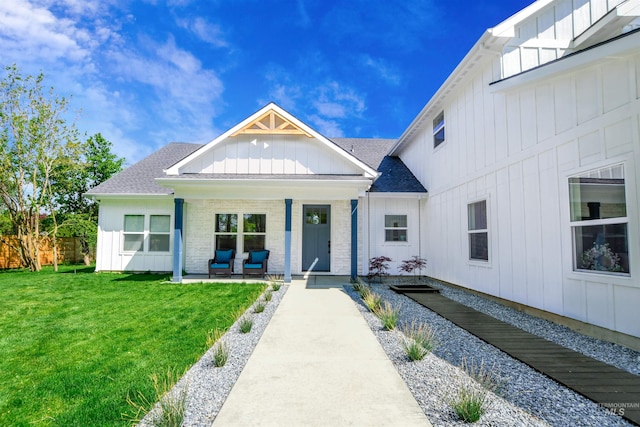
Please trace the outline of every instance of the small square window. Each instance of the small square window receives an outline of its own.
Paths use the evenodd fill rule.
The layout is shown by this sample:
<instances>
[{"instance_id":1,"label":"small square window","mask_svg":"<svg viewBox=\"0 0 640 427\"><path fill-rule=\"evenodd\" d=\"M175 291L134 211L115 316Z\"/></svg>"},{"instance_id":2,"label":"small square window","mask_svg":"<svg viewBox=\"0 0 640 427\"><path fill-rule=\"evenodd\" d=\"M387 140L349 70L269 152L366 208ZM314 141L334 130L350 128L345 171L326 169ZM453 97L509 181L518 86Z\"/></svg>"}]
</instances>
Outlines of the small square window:
<instances>
[{"instance_id":1,"label":"small square window","mask_svg":"<svg viewBox=\"0 0 640 427\"><path fill-rule=\"evenodd\" d=\"M406 242L407 240L408 229L407 222L407 215L385 215L385 242Z\"/></svg>"}]
</instances>

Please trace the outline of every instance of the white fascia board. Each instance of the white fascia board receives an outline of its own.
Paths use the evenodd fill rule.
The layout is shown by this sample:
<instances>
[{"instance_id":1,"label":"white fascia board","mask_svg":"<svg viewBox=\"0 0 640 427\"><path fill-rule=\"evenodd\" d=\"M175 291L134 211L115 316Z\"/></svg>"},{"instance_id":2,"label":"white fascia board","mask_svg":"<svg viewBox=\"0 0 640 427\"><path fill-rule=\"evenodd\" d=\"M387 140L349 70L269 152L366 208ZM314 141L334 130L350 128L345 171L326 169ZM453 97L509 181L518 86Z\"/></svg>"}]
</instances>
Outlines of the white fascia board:
<instances>
[{"instance_id":1,"label":"white fascia board","mask_svg":"<svg viewBox=\"0 0 640 427\"><path fill-rule=\"evenodd\" d=\"M423 199L427 199L429 193L419 192L369 192L368 194L370 198L381 199L417 199L421 200Z\"/></svg>"},{"instance_id":2,"label":"white fascia board","mask_svg":"<svg viewBox=\"0 0 640 427\"><path fill-rule=\"evenodd\" d=\"M507 91L527 84L534 83L542 79L552 78L560 74L582 68L589 65L600 61L604 62L613 57L623 55L633 51L640 52L640 32L636 32L612 41L586 49L526 71L497 82L491 83L490 88L490 93L497 93Z\"/></svg>"},{"instance_id":3,"label":"white fascia board","mask_svg":"<svg viewBox=\"0 0 640 427\"><path fill-rule=\"evenodd\" d=\"M578 48L587 47L607 39L615 35L615 32L619 32L621 28L630 23L640 15L640 0L627 0L610 11L587 29L583 33L576 37L573 43L573 48Z\"/></svg>"},{"instance_id":4,"label":"white fascia board","mask_svg":"<svg viewBox=\"0 0 640 427\"><path fill-rule=\"evenodd\" d=\"M180 168L208 151L253 121L256 120L269 111L272 110L287 119L322 143L326 146L363 170L363 175L369 177L377 177L378 173L373 169L362 162L298 119L280 107L276 104L272 102L267 105L218 137L205 145L174 165L164 171L169 176L174 176L179 175Z\"/></svg>"},{"instance_id":5,"label":"white fascia board","mask_svg":"<svg viewBox=\"0 0 640 427\"><path fill-rule=\"evenodd\" d=\"M389 155L397 155L400 150L408 141L411 137L421 129L427 117L438 114L444 103L445 97L453 91L469 72L468 68L479 61L482 57L488 54L498 54L509 39L515 37L515 26L539 11L552 4L555 0L538 0L490 29L486 30L426 105L416 117L390 150Z\"/></svg>"},{"instance_id":6,"label":"white fascia board","mask_svg":"<svg viewBox=\"0 0 640 427\"><path fill-rule=\"evenodd\" d=\"M341 180L277 179L266 180L246 179L214 180L204 179L173 179L169 177L157 179L158 184L172 188L176 197L195 199L230 199L269 200L286 198L341 199L357 198L362 191L366 191L370 188L372 179L364 179Z\"/></svg>"},{"instance_id":7,"label":"white fascia board","mask_svg":"<svg viewBox=\"0 0 640 427\"><path fill-rule=\"evenodd\" d=\"M85 192L84 196L97 201L104 199L133 199L137 200L144 199L148 200L153 199L173 198L173 194L160 194L138 193L98 193L86 194Z\"/></svg>"},{"instance_id":8,"label":"white fascia board","mask_svg":"<svg viewBox=\"0 0 640 427\"><path fill-rule=\"evenodd\" d=\"M408 127L389 151L389 155L398 155L398 151L406 144L411 137L419 131L427 118L428 117L439 113L445 100L446 96L452 92L464 78L472 64L476 64L483 57L493 51L488 48L488 46L493 46L493 36L491 30L486 30L480 38L457 66Z\"/></svg>"},{"instance_id":9,"label":"white fascia board","mask_svg":"<svg viewBox=\"0 0 640 427\"><path fill-rule=\"evenodd\" d=\"M233 127L189 155L164 171L168 176L175 175L173 176L179 175L179 169L190 162L211 149L245 126L257 119L267 111L273 107L277 107L274 103L270 103Z\"/></svg>"}]
</instances>

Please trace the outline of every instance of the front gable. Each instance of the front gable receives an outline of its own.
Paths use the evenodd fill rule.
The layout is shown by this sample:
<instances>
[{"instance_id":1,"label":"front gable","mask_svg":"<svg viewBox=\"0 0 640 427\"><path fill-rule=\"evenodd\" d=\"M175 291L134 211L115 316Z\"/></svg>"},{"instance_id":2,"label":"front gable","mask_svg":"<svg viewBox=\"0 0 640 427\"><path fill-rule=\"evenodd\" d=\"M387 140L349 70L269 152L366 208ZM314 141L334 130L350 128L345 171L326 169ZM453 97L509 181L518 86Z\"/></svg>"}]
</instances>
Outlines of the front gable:
<instances>
[{"instance_id":1,"label":"front gable","mask_svg":"<svg viewBox=\"0 0 640 427\"><path fill-rule=\"evenodd\" d=\"M225 175L345 175L373 178L377 175L376 171L303 123L273 103L262 109L192 154L165 171L167 176L208 174Z\"/></svg>"}]
</instances>

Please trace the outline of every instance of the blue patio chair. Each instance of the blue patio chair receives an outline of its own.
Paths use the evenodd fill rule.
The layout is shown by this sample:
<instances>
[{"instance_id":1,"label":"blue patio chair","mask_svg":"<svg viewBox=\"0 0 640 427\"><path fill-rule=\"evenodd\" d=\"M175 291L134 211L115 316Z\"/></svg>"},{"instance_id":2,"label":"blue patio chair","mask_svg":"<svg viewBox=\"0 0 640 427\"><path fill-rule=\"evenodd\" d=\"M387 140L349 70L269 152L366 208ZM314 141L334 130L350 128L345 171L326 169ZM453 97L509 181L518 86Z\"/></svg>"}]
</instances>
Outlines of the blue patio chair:
<instances>
[{"instance_id":1,"label":"blue patio chair","mask_svg":"<svg viewBox=\"0 0 640 427\"><path fill-rule=\"evenodd\" d=\"M269 250L252 250L254 251L249 251L249 255L247 259L243 260L243 279L247 274L254 275L258 275L263 276L267 273L268 265L268 260L270 252Z\"/></svg>"},{"instance_id":2,"label":"blue patio chair","mask_svg":"<svg viewBox=\"0 0 640 427\"><path fill-rule=\"evenodd\" d=\"M208 263L209 279L213 273L213 275L223 274L231 277L234 271L235 249L229 249L227 250L216 250L215 254L213 259L209 259Z\"/></svg>"}]
</instances>

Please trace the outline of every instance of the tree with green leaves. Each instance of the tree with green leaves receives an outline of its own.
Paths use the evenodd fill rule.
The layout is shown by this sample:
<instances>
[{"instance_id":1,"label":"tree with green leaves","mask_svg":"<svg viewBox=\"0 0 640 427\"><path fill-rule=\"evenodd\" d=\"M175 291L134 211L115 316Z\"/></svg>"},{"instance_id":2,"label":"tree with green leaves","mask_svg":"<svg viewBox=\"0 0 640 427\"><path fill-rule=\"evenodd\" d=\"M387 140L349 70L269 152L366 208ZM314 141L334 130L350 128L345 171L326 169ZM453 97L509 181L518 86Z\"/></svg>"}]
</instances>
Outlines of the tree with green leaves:
<instances>
[{"instance_id":1,"label":"tree with green leaves","mask_svg":"<svg viewBox=\"0 0 640 427\"><path fill-rule=\"evenodd\" d=\"M81 146L82 155L80 161L72 165L62 164L52 184L60 219L58 230L60 237L78 237L81 246L85 264L90 264L90 255L96 244L97 235L98 206L94 201L84 197L84 193L95 186L105 181L123 169L125 159L119 157L112 152L112 143L97 133L86 140ZM53 226L50 221L49 227Z\"/></svg>"},{"instance_id":2,"label":"tree with green leaves","mask_svg":"<svg viewBox=\"0 0 640 427\"><path fill-rule=\"evenodd\" d=\"M23 264L32 271L39 271L41 267L39 256L39 246L41 242L40 217L47 211L52 218L55 225L55 200L51 183L55 179L55 175L66 165L71 165L78 162L80 145L75 124L68 124L64 117L67 111L69 99L56 95L53 87L48 88L44 87L44 76L41 72L38 76L22 75L16 65L6 66L4 78L0 82L0 198L14 227L17 238L17 250ZM56 240L56 226L52 236L54 255L57 251Z\"/></svg>"}]
</instances>

